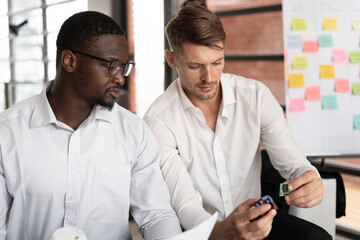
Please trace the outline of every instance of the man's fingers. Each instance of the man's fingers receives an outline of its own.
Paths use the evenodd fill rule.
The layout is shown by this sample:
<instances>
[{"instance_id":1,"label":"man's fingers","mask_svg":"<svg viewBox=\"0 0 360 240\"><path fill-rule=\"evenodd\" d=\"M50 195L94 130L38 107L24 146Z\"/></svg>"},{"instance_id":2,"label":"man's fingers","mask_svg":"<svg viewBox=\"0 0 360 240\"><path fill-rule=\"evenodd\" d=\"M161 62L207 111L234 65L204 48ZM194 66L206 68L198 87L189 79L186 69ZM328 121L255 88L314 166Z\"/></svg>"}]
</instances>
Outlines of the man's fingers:
<instances>
[{"instance_id":1,"label":"man's fingers","mask_svg":"<svg viewBox=\"0 0 360 240\"><path fill-rule=\"evenodd\" d=\"M310 195L303 196L296 199L294 199L288 202L288 201L286 202L290 205L294 205L298 207L309 208L314 206L318 204L322 201L323 197L322 188L321 190L312 192Z\"/></svg>"},{"instance_id":2,"label":"man's fingers","mask_svg":"<svg viewBox=\"0 0 360 240\"><path fill-rule=\"evenodd\" d=\"M273 219L277 212L273 209L272 209L259 219L248 224L248 231L252 233L252 237L253 236L257 239L262 239L266 237L269 233L272 227L272 225Z\"/></svg>"},{"instance_id":3,"label":"man's fingers","mask_svg":"<svg viewBox=\"0 0 360 240\"><path fill-rule=\"evenodd\" d=\"M241 204L235 208L234 212L241 213L243 213L247 211L252 207L253 207L255 203L259 200L260 200L261 197L257 197L259 198L249 199Z\"/></svg>"},{"instance_id":4,"label":"man's fingers","mask_svg":"<svg viewBox=\"0 0 360 240\"><path fill-rule=\"evenodd\" d=\"M322 199L323 192L322 181L321 179L317 178L316 178L297 189L293 192L285 197L285 199L288 205L296 205L296 206L305 204L306 202L310 202L314 200L315 198Z\"/></svg>"},{"instance_id":5,"label":"man's fingers","mask_svg":"<svg viewBox=\"0 0 360 240\"><path fill-rule=\"evenodd\" d=\"M252 209L248 212L248 221L253 220L262 215L266 213L271 210L272 206L269 204L264 204L262 205L261 205Z\"/></svg>"},{"instance_id":6,"label":"man's fingers","mask_svg":"<svg viewBox=\"0 0 360 240\"><path fill-rule=\"evenodd\" d=\"M319 179L316 173L314 173L316 172L311 170L306 172L297 178L289 182L288 189L292 191L296 190L297 189L303 185L316 179Z\"/></svg>"}]
</instances>

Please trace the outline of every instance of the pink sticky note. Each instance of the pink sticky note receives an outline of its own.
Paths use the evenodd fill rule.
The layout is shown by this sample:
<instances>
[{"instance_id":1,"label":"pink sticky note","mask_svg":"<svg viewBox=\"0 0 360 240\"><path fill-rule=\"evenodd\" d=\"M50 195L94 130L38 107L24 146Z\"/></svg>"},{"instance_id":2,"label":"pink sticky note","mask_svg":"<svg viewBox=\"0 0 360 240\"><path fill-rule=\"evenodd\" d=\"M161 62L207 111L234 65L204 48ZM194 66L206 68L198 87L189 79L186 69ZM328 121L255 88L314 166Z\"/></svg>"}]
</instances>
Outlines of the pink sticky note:
<instances>
[{"instance_id":1,"label":"pink sticky note","mask_svg":"<svg viewBox=\"0 0 360 240\"><path fill-rule=\"evenodd\" d=\"M284 60L285 64L288 60L287 54L288 56L287 52L287 48L284 48Z\"/></svg>"},{"instance_id":2,"label":"pink sticky note","mask_svg":"<svg viewBox=\"0 0 360 240\"><path fill-rule=\"evenodd\" d=\"M347 62L348 60L347 53L346 55L346 50L344 49L332 49L332 60L335 62Z\"/></svg>"},{"instance_id":3,"label":"pink sticky note","mask_svg":"<svg viewBox=\"0 0 360 240\"><path fill-rule=\"evenodd\" d=\"M320 87L318 86L308 86L310 87L306 87L305 94L306 100L321 100Z\"/></svg>"},{"instance_id":4,"label":"pink sticky note","mask_svg":"<svg viewBox=\"0 0 360 240\"><path fill-rule=\"evenodd\" d=\"M304 98L294 98L289 100L290 102L290 111L293 112L301 112L306 110L305 105L305 103Z\"/></svg>"},{"instance_id":5,"label":"pink sticky note","mask_svg":"<svg viewBox=\"0 0 360 240\"><path fill-rule=\"evenodd\" d=\"M335 79L335 91L338 92L349 92L351 91L349 81L348 79Z\"/></svg>"},{"instance_id":6,"label":"pink sticky note","mask_svg":"<svg viewBox=\"0 0 360 240\"><path fill-rule=\"evenodd\" d=\"M316 40L310 40L312 41L308 40L310 41L303 41L303 51L306 52L318 52L318 44Z\"/></svg>"}]
</instances>

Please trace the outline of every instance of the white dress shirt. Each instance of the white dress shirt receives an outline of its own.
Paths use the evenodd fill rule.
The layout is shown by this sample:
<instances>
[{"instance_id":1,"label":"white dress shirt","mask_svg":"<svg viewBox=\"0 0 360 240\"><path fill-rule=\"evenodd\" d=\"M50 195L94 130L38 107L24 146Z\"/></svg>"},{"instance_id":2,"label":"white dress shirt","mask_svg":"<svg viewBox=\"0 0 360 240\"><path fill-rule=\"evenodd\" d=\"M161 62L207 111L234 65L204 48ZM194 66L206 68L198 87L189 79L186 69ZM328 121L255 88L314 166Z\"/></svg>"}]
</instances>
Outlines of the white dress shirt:
<instances>
[{"instance_id":1,"label":"white dress shirt","mask_svg":"<svg viewBox=\"0 0 360 240\"><path fill-rule=\"evenodd\" d=\"M282 109L267 87L257 81L229 74L221 74L222 98L215 133L207 126L204 116L201 110L193 105L185 94L178 78L168 88L150 107L144 117L146 122L159 142L162 153L161 164L162 172L171 194L171 203L177 213L181 223L185 229L191 228L208 217L215 212L219 211L219 220L227 217L237 206L248 199L260 196L261 192L260 180L261 168L261 160L259 144L260 139L267 150L274 166L286 180L298 177L307 170L316 170L308 161L295 142L283 114Z\"/></svg>"},{"instance_id":2,"label":"white dress shirt","mask_svg":"<svg viewBox=\"0 0 360 240\"><path fill-rule=\"evenodd\" d=\"M163 239L181 232L179 222L170 204L170 197L159 168L160 152L155 139L141 118L116 105L111 112L95 106L89 116L76 130L57 120L48 102L45 90L52 86L50 82L42 93L19 103L0 114L0 239L15 240L48 240L55 230L62 227L76 227L82 229L89 240L117 240L131 239L129 228L129 210L139 226L140 231L146 239Z\"/></svg>"}]
</instances>

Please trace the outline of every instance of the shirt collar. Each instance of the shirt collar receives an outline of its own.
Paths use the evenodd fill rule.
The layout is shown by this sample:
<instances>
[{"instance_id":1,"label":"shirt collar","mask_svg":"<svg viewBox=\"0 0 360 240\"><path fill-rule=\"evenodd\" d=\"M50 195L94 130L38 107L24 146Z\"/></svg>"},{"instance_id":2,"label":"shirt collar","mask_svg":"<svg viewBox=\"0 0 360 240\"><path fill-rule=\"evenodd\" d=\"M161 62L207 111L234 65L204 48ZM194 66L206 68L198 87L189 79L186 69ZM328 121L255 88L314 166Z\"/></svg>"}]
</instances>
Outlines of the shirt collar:
<instances>
[{"instance_id":1,"label":"shirt collar","mask_svg":"<svg viewBox=\"0 0 360 240\"><path fill-rule=\"evenodd\" d=\"M223 111L225 111L225 106L232 104L236 102L235 98L234 93L231 88L231 87L226 79L225 80L224 74L221 74L220 80L222 88L222 99ZM181 85L180 78L179 78L175 81L177 81L177 86L180 97L181 102L184 109L186 109L190 107L195 107L186 95Z\"/></svg>"},{"instance_id":2,"label":"shirt collar","mask_svg":"<svg viewBox=\"0 0 360 240\"><path fill-rule=\"evenodd\" d=\"M30 128L34 128L42 126L53 123L58 124L56 117L48 101L46 93L50 90L53 84L54 80L47 83L42 91L38 96L31 119L30 124ZM95 105L91 112L89 116L84 122L89 123L93 122L97 119L106 121L112 123L114 119L112 112L116 106L110 111L102 108L101 106Z\"/></svg>"}]
</instances>

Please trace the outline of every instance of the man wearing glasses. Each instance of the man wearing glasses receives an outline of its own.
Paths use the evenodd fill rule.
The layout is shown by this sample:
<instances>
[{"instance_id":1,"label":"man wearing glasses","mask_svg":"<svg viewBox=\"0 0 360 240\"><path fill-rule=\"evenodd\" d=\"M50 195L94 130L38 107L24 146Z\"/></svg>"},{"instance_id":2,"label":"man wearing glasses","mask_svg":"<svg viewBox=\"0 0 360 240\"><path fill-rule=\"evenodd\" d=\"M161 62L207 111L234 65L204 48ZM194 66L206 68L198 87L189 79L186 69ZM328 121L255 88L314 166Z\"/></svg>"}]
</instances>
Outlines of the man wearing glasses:
<instances>
[{"instance_id":1,"label":"man wearing glasses","mask_svg":"<svg viewBox=\"0 0 360 240\"><path fill-rule=\"evenodd\" d=\"M100 13L88 11L76 14L65 21L60 30L57 40L56 79L48 82L42 93L17 104L0 114L0 239L15 240L29 239L48 240L56 229L67 227L75 227L83 230L88 239L131 239L128 222L130 211L145 239L164 239L181 232L178 220L170 205L169 193L163 180L159 166L160 153L154 138L141 119L114 103L115 99L119 97L124 78L130 74L135 63L128 59L128 50L126 40L121 27L110 18Z\"/></svg>"}]
</instances>

